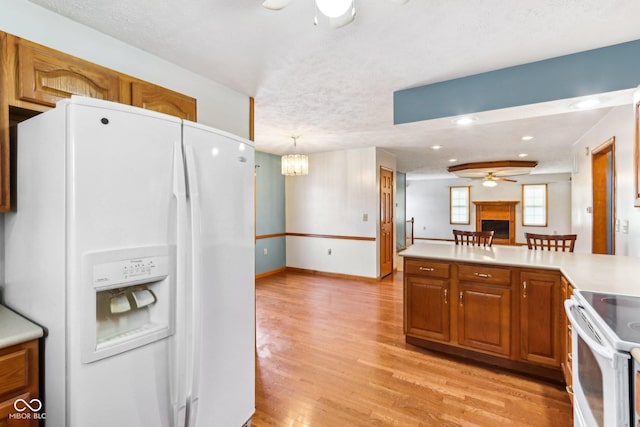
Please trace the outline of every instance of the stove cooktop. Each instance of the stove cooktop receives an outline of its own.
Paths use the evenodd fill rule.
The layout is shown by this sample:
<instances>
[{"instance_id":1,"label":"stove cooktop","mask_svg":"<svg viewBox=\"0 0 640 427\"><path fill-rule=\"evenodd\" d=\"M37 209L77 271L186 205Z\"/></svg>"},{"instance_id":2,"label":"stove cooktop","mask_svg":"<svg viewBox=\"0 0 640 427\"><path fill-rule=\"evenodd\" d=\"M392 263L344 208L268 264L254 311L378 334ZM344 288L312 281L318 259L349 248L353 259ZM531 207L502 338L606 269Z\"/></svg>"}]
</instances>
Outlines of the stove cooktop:
<instances>
[{"instance_id":1,"label":"stove cooktop","mask_svg":"<svg viewBox=\"0 0 640 427\"><path fill-rule=\"evenodd\" d=\"M621 341L625 341L627 343L618 343L617 348L623 347L626 348L640 346L640 297L584 291L576 291L589 306Z\"/></svg>"}]
</instances>

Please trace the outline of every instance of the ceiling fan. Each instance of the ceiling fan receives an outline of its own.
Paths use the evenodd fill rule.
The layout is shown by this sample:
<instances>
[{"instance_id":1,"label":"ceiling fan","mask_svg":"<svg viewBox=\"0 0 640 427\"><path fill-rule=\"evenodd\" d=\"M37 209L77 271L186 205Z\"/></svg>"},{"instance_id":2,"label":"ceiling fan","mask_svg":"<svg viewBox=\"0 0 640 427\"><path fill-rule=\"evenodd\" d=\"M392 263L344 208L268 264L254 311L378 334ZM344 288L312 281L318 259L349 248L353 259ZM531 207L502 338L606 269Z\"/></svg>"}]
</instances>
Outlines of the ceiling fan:
<instances>
[{"instance_id":1,"label":"ceiling fan","mask_svg":"<svg viewBox=\"0 0 640 427\"><path fill-rule=\"evenodd\" d=\"M518 182L507 177L529 174L537 165L538 161L506 160L499 161L490 161L476 162L454 165L447 168L447 171L455 175L460 178L468 178L482 181L483 186L490 187L496 186L498 181L513 182Z\"/></svg>"},{"instance_id":2,"label":"ceiling fan","mask_svg":"<svg viewBox=\"0 0 640 427\"><path fill-rule=\"evenodd\" d=\"M479 179L483 180L482 185L488 187L492 187L496 186L498 181L513 182L517 182L516 180L508 178L497 176L496 176L494 172L488 172L486 176L477 178L471 178L474 179Z\"/></svg>"},{"instance_id":3,"label":"ceiling fan","mask_svg":"<svg viewBox=\"0 0 640 427\"><path fill-rule=\"evenodd\" d=\"M316 11L316 16L314 16L314 25L318 25L317 12L318 10L329 19L330 26L337 28L351 23L355 18L355 0L313 0ZM271 10L281 10L294 0L264 0L262 6ZM400 4L405 4L408 0L390 0L395 3Z\"/></svg>"}]
</instances>

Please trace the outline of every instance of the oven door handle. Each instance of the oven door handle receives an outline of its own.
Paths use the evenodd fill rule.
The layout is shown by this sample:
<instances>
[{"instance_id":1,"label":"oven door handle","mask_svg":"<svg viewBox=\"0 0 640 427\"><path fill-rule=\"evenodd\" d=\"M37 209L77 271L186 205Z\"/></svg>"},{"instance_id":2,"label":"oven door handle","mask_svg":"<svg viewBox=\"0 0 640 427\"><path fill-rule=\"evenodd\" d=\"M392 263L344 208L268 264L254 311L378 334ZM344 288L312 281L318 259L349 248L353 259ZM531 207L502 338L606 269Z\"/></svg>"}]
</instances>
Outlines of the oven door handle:
<instances>
[{"instance_id":1,"label":"oven door handle","mask_svg":"<svg viewBox=\"0 0 640 427\"><path fill-rule=\"evenodd\" d=\"M573 306L577 310L583 310L575 300L570 299L564 301L565 310L568 318L572 326L573 333L578 333L592 351L597 353L608 360L613 361L615 353L613 349L599 343L590 336L579 323L572 311Z\"/></svg>"}]
</instances>

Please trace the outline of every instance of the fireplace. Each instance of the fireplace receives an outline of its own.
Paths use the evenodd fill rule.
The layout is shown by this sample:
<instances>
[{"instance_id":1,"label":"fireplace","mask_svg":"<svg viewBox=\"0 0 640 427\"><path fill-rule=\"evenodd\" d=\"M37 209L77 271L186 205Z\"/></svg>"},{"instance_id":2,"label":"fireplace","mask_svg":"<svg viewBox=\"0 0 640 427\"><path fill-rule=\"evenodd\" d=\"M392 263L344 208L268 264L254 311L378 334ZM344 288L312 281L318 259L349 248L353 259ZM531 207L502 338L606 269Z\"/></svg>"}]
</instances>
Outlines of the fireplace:
<instances>
[{"instance_id":1,"label":"fireplace","mask_svg":"<svg viewBox=\"0 0 640 427\"><path fill-rule=\"evenodd\" d=\"M493 242L497 244L515 245L515 205L520 201L473 201L476 206L476 231L495 230Z\"/></svg>"},{"instance_id":2,"label":"fireplace","mask_svg":"<svg viewBox=\"0 0 640 427\"><path fill-rule=\"evenodd\" d=\"M481 220L482 231L494 231L494 239L509 239L509 220Z\"/></svg>"}]
</instances>

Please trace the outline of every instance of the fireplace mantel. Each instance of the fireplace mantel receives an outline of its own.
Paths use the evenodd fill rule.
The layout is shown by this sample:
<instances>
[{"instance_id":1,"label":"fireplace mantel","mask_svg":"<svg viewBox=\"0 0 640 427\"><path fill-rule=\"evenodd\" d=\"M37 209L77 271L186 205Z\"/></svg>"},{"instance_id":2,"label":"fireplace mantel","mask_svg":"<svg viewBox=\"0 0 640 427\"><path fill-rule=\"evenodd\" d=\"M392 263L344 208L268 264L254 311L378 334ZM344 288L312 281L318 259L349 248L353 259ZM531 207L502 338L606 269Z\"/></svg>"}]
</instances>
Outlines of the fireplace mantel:
<instances>
[{"instance_id":1,"label":"fireplace mantel","mask_svg":"<svg viewBox=\"0 0 640 427\"><path fill-rule=\"evenodd\" d=\"M494 237L494 243L501 244L515 245L515 207L520 201L472 201L476 206L476 231L482 231L482 220L509 220L509 235L508 239Z\"/></svg>"}]
</instances>

